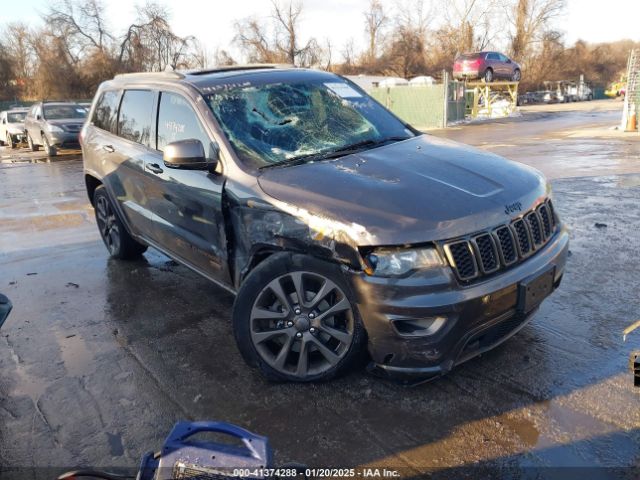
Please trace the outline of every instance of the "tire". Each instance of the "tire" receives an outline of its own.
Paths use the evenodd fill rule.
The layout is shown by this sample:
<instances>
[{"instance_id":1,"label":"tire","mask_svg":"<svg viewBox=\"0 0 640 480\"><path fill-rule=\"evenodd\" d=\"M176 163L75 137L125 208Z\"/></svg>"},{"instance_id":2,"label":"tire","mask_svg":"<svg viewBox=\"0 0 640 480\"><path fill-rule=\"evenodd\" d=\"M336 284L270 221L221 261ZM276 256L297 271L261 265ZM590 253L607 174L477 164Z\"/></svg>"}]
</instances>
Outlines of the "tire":
<instances>
[{"instance_id":1,"label":"tire","mask_svg":"<svg viewBox=\"0 0 640 480\"><path fill-rule=\"evenodd\" d=\"M521 79L521 71L518 69L516 69L513 74L512 77L512 81L515 82L519 82Z\"/></svg>"},{"instance_id":2,"label":"tire","mask_svg":"<svg viewBox=\"0 0 640 480\"><path fill-rule=\"evenodd\" d=\"M49 156L57 156L57 151L56 147L52 146L49 141L46 135L44 134L43 133L42 139L42 143L44 150L47 154Z\"/></svg>"},{"instance_id":3,"label":"tire","mask_svg":"<svg viewBox=\"0 0 640 480\"><path fill-rule=\"evenodd\" d=\"M245 361L251 366L258 367L264 376L271 381L304 382L327 381L349 370L363 354L366 343L366 333L349 287L339 266L306 255L285 253L277 253L265 260L253 270L240 287L233 308L233 330L238 347ZM326 316L330 309L335 315ZM304 292L299 297L297 291Z\"/></svg>"},{"instance_id":4,"label":"tire","mask_svg":"<svg viewBox=\"0 0 640 480\"><path fill-rule=\"evenodd\" d=\"M485 83L491 83L493 80L494 76L493 71L491 68L487 68L484 73L483 75L483 79Z\"/></svg>"},{"instance_id":5,"label":"tire","mask_svg":"<svg viewBox=\"0 0 640 480\"><path fill-rule=\"evenodd\" d=\"M7 133L6 144L8 146L12 149L15 149L17 145L17 143L12 140L11 134Z\"/></svg>"},{"instance_id":6,"label":"tire","mask_svg":"<svg viewBox=\"0 0 640 480\"><path fill-rule=\"evenodd\" d=\"M147 246L138 242L130 235L121 221L112 203L104 186L100 185L95 190L93 199L96 221L102 239L109 252L111 257L123 260L128 260L137 258L147 250Z\"/></svg>"},{"instance_id":7,"label":"tire","mask_svg":"<svg viewBox=\"0 0 640 480\"><path fill-rule=\"evenodd\" d=\"M27 140L29 148L32 152L35 152L39 150L39 146L34 143L29 133L27 133Z\"/></svg>"}]
</instances>

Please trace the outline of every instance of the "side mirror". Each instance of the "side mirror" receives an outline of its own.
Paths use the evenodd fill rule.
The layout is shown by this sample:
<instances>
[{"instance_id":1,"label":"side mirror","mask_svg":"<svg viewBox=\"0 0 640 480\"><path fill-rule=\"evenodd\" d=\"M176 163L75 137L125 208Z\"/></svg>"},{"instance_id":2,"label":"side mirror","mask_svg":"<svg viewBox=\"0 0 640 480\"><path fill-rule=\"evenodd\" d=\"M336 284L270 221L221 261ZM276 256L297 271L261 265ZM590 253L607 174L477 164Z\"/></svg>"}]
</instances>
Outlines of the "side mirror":
<instances>
[{"instance_id":1,"label":"side mirror","mask_svg":"<svg viewBox=\"0 0 640 480\"><path fill-rule=\"evenodd\" d=\"M194 139L187 139L170 143L164 147L163 160L165 165L170 168L198 170L207 170L211 172L215 170L217 164L218 152L217 146L213 147L215 150L213 156L214 160L207 159L202 143L198 140Z\"/></svg>"}]
</instances>

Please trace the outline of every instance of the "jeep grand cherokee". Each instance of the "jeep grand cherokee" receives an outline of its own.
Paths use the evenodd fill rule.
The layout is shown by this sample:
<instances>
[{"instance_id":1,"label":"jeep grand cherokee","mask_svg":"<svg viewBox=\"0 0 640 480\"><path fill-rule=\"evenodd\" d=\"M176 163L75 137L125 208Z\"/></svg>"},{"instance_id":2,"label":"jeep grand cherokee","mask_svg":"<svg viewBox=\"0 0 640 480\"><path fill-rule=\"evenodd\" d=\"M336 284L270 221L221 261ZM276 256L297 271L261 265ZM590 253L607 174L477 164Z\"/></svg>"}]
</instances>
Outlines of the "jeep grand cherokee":
<instances>
[{"instance_id":1,"label":"jeep grand cherokee","mask_svg":"<svg viewBox=\"0 0 640 480\"><path fill-rule=\"evenodd\" d=\"M374 371L393 376L435 376L499 344L524 326L544 299L560 284L568 251L568 236L552 203L550 186L537 170L482 151L420 133L398 119L353 83L330 73L301 69L250 66L188 73L126 74L101 84L81 136L87 189L104 243L113 257L126 260L141 255L150 245L236 294L232 315L235 338L244 358L273 380L311 381L329 378L347 369L367 348Z\"/></svg>"}]
</instances>

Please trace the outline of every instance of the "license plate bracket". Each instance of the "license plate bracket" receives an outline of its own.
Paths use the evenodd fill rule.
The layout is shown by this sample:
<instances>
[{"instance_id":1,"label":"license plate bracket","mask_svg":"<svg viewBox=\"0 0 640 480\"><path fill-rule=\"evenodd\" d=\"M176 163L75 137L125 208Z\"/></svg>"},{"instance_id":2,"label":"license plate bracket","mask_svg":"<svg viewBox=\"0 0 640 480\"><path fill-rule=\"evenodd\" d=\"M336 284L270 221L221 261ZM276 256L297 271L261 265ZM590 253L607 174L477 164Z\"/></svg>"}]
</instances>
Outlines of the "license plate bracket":
<instances>
[{"instance_id":1,"label":"license plate bracket","mask_svg":"<svg viewBox=\"0 0 640 480\"><path fill-rule=\"evenodd\" d=\"M553 287L555 275L555 265L540 274L527 278L518 285L518 295L517 310L523 313L528 313L540 305L541 302L553 291Z\"/></svg>"}]
</instances>

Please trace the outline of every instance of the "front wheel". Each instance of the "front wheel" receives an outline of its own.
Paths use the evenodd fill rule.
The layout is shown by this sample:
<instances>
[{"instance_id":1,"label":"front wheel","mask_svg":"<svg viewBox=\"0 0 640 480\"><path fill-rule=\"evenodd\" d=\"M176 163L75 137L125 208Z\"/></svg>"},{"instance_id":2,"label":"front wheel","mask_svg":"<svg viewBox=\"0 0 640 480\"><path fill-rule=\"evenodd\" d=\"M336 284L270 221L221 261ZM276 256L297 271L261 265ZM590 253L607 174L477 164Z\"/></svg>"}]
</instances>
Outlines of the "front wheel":
<instances>
[{"instance_id":1,"label":"front wheel","mask_svg":"<svg viewBox=\"0 0 640 480\"><path fill-rule=\"evenodd\" d=\"M39 150L39 146L34 143L32 138L30 134L28 132L27 135L27 140L29 148L32 152L38 151Z\"/></svg>"},{"instance_id":2,"label":"front wheel","mask_svg":"<svg viewBox=\"0 0 640 480\"><path fill-rule=\"evenodd\" d=\"M13 139L10 133L7 133L6 144L8 146L12 149L15 149L17 145L17 143L13 141Z\"/></svg>"},{"instance_id":3,"label":"front wheel","mask_svg":"<svg viewBox=\"0 0 640 480\"><path fill-rule=\"evenodd\" d=\"M305 255L281 253L272 256L259 265L249 276L239 290L233 309L233 320L234 334L240 351L248 364L258 367L268 379L276 381L307 382L328 380L349 369L361 355L366 341L366 335L355 304L350 297L350 291L339 266Z\"/></svg>"},{"instance_id":4,"label":"front wheel","mask_svg":"<svg viewBox=\"0 0 640 480\"><path fill-rule=\"evenodd\" d=\"M50 144L50 143L46 135L43 135L42 140L42 144L44 148L44 149L48 156L56 156L57 154L57 148Z\"/></svg>"},{"instance_id":5,"label":"front wheel","mask_svg":"<svg viewBox=\"0 0 640 480\"><path fill-rule=\"evenodd\" d=\"M117 213L114 208L104 186L98 186L94 193L94 204L96 221L101 237L111 256L115 258L127 260L136 258L146 251L147 246L139 243L128 233L124 225L120 220Z\"/></svg>"},{"instance_id":6,"label":"front wheel","mask_svg":"<svg viewBox=\"0 0 640 480\"><path fill-rule=\"evenodd\" d=\"M519 82L521 78L521 72L518 68L517 70L515 70L512 77L512 81L517 82Z\"/></svg>"}]
</instances>

